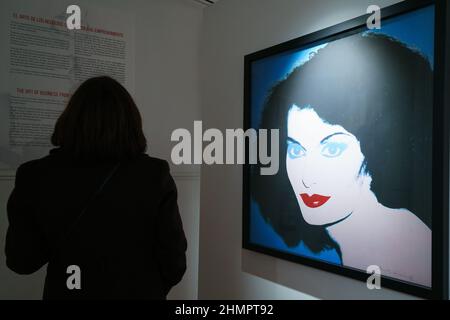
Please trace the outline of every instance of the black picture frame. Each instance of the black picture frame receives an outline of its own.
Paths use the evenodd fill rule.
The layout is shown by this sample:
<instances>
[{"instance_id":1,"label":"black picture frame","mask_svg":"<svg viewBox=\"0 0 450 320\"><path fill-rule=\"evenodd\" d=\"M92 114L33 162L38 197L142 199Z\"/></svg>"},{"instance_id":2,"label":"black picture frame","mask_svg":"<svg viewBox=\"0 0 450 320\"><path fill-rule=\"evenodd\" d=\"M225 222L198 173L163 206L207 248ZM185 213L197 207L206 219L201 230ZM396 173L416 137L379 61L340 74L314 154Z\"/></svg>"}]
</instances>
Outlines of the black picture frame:
<instances>
[{"instance_id":1,"label":"black picture frame","mask_svg":"<svg viewBox=\"0 0 450 320\"><path fill-rule=\"evenodd\" d=\"M433 114L432 186L433 190L432 201L432 283L431 289L389 278L382 278L382 286L391 289L416 296L429 299L448 299L448 265L449 239L448 235L449 223L448 217L449 203L449 130L448 121L450 114L447 106L449 98L446 94L446 72L449 63L446 51L447 25L446 18L450 9L447 1L435 0L408 0L382 9L382 20L387 19L417 10L431 5L435 5L435 60ZM245 56L244 85L244 130L251 129L251 66L254 61L324 40L331 41L348 36L365 30L369 14L361 16L325 29L303 36ZM366 282L368 274L361 271L271 249L250 242L249 234L250 220L250 165L246 162L243 168L243 214L242 247L246 249L308 266ZM246 143L246 155L250 148Z\"/></svg>"}]
</instances>

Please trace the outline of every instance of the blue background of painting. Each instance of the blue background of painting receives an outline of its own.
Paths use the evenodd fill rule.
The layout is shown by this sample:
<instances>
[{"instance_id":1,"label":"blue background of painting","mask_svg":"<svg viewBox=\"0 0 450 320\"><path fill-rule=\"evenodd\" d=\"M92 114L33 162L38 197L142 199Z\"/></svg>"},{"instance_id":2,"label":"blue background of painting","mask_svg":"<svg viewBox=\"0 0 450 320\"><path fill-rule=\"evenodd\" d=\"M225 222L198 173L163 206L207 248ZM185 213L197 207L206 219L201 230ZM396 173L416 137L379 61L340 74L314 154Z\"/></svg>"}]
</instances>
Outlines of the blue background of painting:
<instances>
[{"instance_id":1,"label":"blue background of painting","mask_svg":"<svg viewBox=\"0 0 450 320\"><path fill-rule=\"evenodd\" d=\"M273 85L282 80L296 67L308 60L310 56L327 43L317 43L307 47L255 61L251 64L251 128L259 128L264 102ZM433 5L416 11L383 21L381 30L365 31L385 34L393 37L410 47L418 50L428 58L432 67L434 66L434 33L435 9ZM284 252L316 259L335 264L341 264L339 256L335 250L327 250L314 255L302 242L296 247L289 248L269 224L264 221L257 204L251 198L250 207L250 242L256 244Z\"/></svg>"}]
</instances>

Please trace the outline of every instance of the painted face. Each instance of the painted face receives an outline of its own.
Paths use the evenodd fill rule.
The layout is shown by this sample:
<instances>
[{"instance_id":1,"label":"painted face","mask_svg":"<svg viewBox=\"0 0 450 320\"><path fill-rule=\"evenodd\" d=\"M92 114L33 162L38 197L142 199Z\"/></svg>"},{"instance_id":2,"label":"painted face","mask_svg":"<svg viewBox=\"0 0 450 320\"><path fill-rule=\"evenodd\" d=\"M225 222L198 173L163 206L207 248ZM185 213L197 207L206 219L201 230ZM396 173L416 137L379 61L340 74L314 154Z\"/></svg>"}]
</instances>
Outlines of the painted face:
<instances>
[{"instance_id":1,"label":"painted face","mask_svg":"<svg viewBox=\"0 0 450 320\"><path fill-rule=\"evenodd\" d=\"M288 176L304 218L306 222L312 225L324 225L337 222L352 213L364 188L368 185L362 182L370 177L360 174L360 172L364 159L359 142L355 137L341 126L337 125L332 125L322 120L312 108L301 109L293 104L288 114L288 134L286 162Z\"/></svg>"}]
</instances>

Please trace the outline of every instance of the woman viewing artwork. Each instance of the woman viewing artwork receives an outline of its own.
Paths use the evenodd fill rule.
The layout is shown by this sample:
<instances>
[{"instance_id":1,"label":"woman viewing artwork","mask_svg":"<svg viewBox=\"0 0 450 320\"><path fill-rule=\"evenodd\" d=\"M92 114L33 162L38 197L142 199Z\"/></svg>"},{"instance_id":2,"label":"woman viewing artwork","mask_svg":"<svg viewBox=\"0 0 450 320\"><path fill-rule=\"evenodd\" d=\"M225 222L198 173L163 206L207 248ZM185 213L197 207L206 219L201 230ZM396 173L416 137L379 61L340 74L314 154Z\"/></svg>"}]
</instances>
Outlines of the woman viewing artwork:
<instances>
[{"instance_id":1,"label":"woman viewing artwork","mask_svg":"<svg viewBox=\"0 0 450 320\"><path fill-rule=\"evenodd\" d=\"M365 272L370 265L378 266L383 276L426 287L431 287L431 260L432 246L431 217L432 112L433 90L433 64L425 53L385 34L364 32L343 38L315 47L304 61L271 87L264 100L259 117L253 119L259 129L280 128L280 169L276 176L260 176L258 165L251 167L251 212L250 241L269 248Z\"/></svg>"}]
</instances>

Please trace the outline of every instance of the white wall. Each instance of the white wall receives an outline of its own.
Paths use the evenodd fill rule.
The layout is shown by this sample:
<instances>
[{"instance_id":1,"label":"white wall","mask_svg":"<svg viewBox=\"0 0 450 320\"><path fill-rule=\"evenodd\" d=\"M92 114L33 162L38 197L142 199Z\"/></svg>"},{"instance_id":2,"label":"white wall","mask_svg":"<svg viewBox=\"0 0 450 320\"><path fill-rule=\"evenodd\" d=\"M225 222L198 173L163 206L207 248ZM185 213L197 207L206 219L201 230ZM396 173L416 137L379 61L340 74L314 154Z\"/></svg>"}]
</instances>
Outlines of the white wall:
<instances>
[{"instance_id":1,"label":"white wall","mask_svg":"<svg viewBox=\"0 0 450 320\"><path fill-rule=\"evenodd\" d=\"M202 18L203 6L190 1L182 0L98 0L94 1L83 0L75 2L83 9L83 4L101 7L103 6L133 15L135 19L129 23L135 23L135 99L144 118L144 130L149 142L149 154L169 160L171 151L170 136L173 129L181 127L190 128L194 120L200 119L200 98L198 73L199 67L199 41ZM189 245L188 252L188 270L182 282L170 293L169 298L190 299L197 299L199 205L200 177L199 167L171 167L179 192L179 204ZM9 178L0 178L0 299L39 299L42 295L44 270L30 276L18 276L6 269L3 249L6 229L6 202L13 186L13 177ZM59 7L64 8L75 1L43 0L38 4L50 8ZM35 0L8 0L0 2L0 12L12 2L26 6ZM3 60L0 64L0 72L7 72L8 68ZM0 39L2 42L8 39Z\"/></svg>"},{"instance_id":2,"label":"white wall","mask_svg":"<svg viewBox=\"0 0 450 320\"><path fill-rule=\"evenodd\" d=\"M199 299L348 299L396 299L413 297L385 289L369 291L364 283L322 271L241 249L242 211L242 168L238 166L224 166L206 167L202 168L201 183L200 255L199 278ZM204 15L201 55L202 116L204 128L238 128L243 126L243 103L244 55L333 25L364 14L373 0L223 0L205 10ZM381 6L394 4L398 0L379 0L375 2Z\"/></svg>"}]
</instances>

